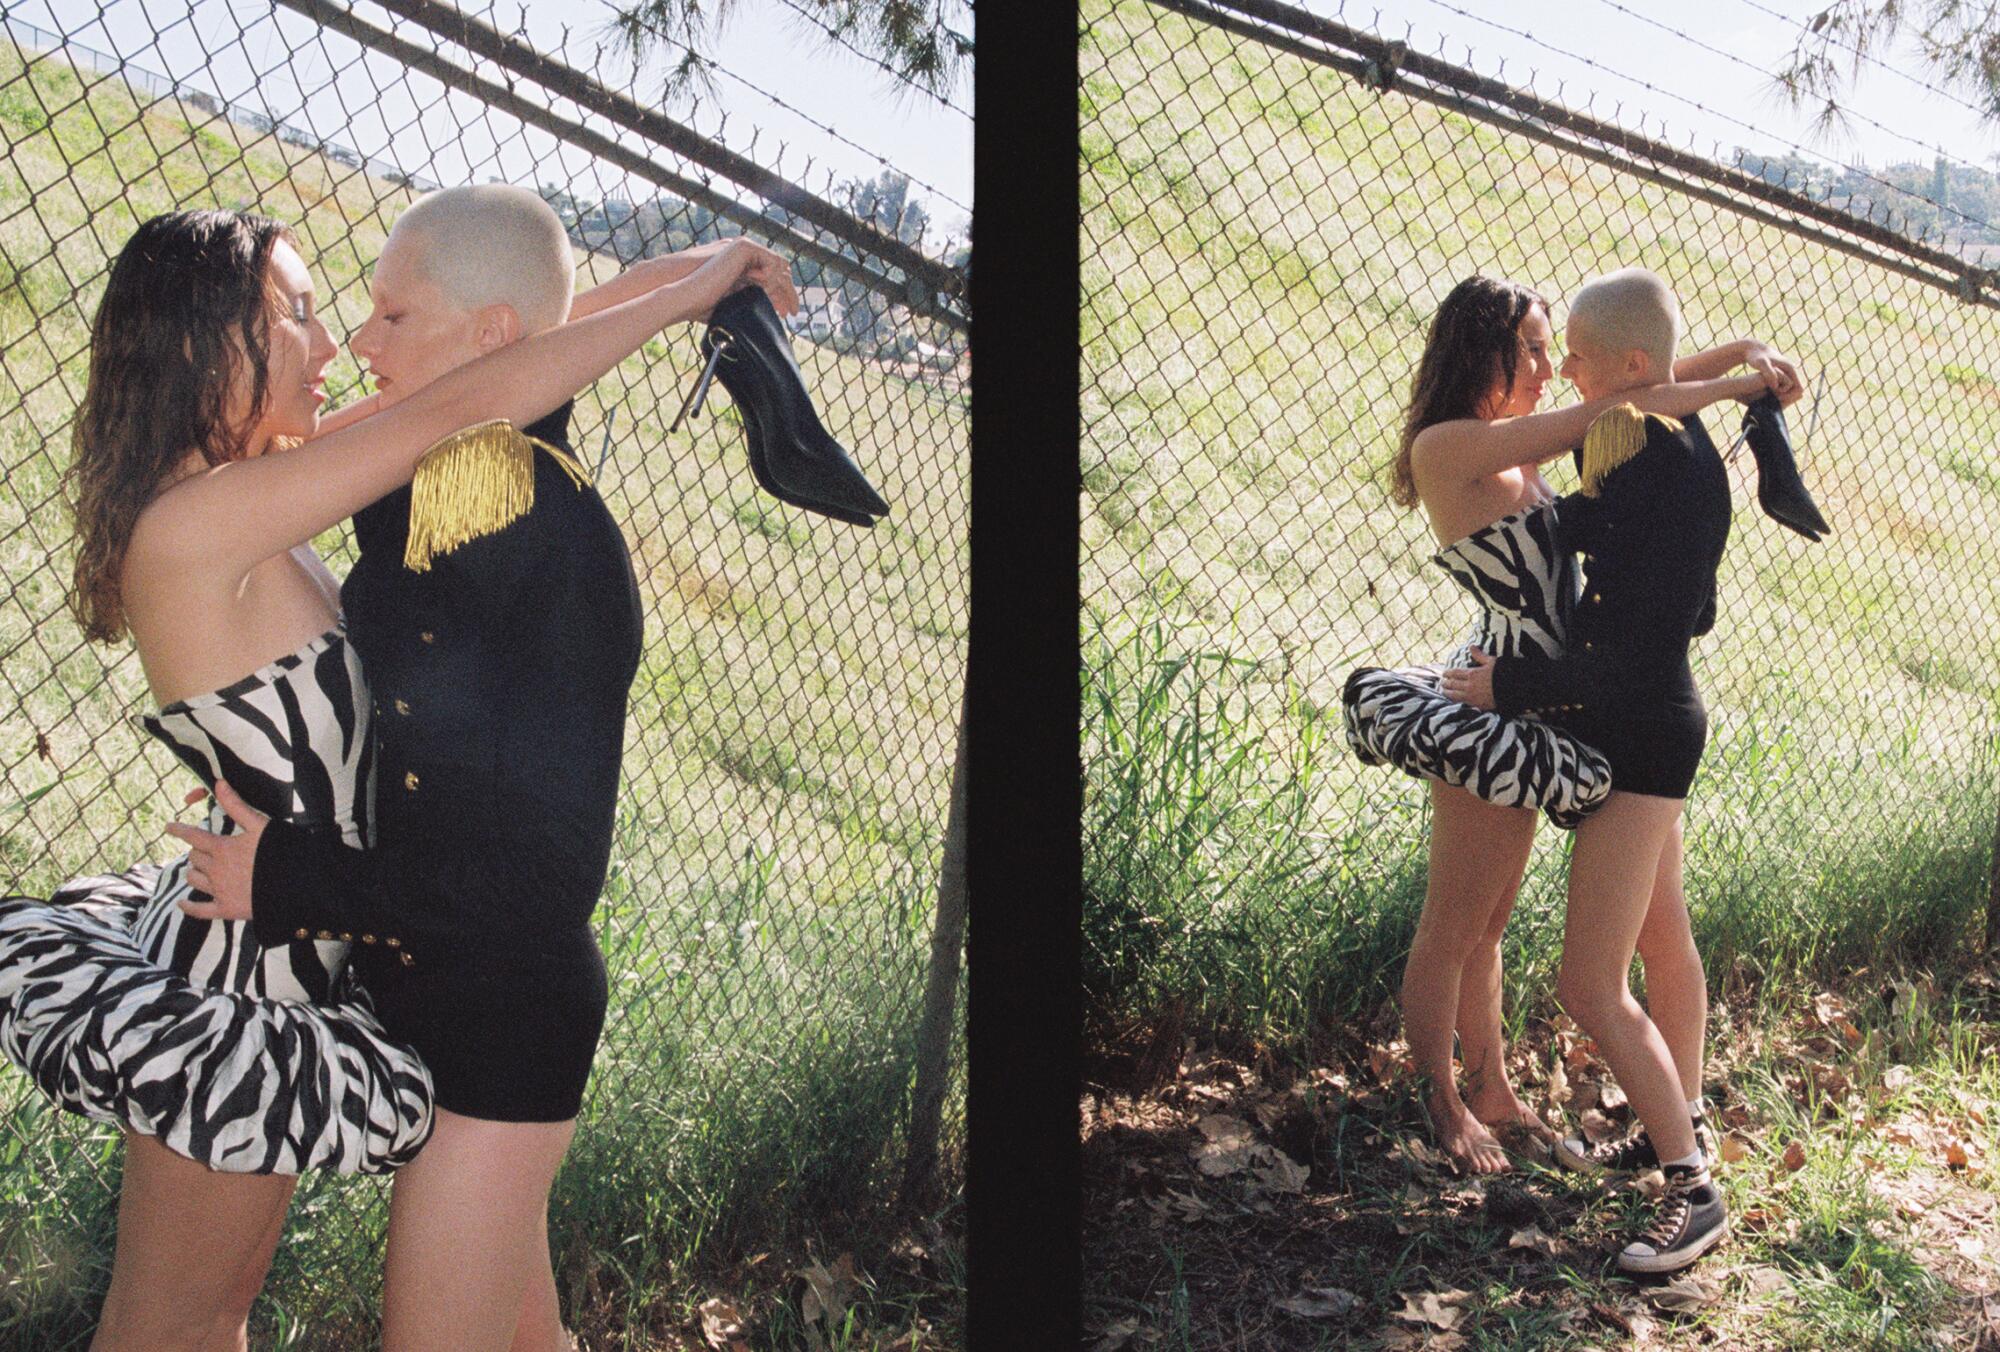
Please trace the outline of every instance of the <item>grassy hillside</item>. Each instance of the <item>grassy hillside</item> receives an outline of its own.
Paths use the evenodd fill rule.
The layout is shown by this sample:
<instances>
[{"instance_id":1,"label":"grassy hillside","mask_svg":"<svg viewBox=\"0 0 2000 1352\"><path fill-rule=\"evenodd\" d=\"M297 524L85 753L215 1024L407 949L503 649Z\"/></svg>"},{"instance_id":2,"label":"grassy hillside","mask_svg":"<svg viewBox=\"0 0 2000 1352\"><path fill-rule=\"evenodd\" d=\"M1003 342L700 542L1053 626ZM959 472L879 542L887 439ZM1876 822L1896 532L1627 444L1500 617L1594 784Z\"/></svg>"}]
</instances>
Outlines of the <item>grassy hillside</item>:
<instances>
[{"instance_id":1,"label":"grassy hillside","mask_svg":"<svg viewBox=\"0 0 2000 1352\"><path fill-rule=\"evenodd\" d=\"M1689 802L1688 885L1711 972L1770 976L1953 953L1975 926L1990 847L2000 743L1993 636L2000 621L2000 314L1749 219L1184 20L1146 4L1091 2L1081 45L1087 970L1102 1011L1131 1018L1177 1009L1237 1029L1292 1041L1341 1016L1374 1011L1394 988L1423 887L1427 808L1422 784L1353 759L1340 735L1339 687L1353 666L1434 659L1464 636L1471 605L1433 564L1425 523L1391 506L1379 483L1430 316L1454 282L1475 271L1517 279L1549 297L1559 331L1566 297L1593 274L1633 263L1659 270L1678 290L1691 351L1746 334L1772 341L1802 362L1814 396L1791 420L1805 474L1836 533L1813 546L1758 513L1749 455L1731 465L1736 511L1715 633L1695 643L1693 664L1712 719L1709 749ZM1545 826L1508 945L1509 977L1529 1008L1546 1008L1560 936L1562 837ZM1738 419L1723 407L1707 423L1725 447Z\"/></svg>"},{"instance_id":2,"label":"grassy hillside","mask_svg":"<svg viewBox=\"0 0 2000 1352\"><path fill-rule=\"evenodd\" d=\"M574 441L598 480L631 545L648 615L645 661L634 689L612 879L600 917L615 995L582 1126L551 1210L571 1316L638 1347L680 1318L680 1273L752 1250L849 1243L874 1231L899 1152L953 747L965 637L965 414L963 398L799 340L794 348L827 421L895 508L873 532L781 507L752 485L739 420L719 386L703 418L668 435L693 355L693 329L652 344L579 399ZM185 773L127 722L147 698L131 654L84 645L64 610L70 532L56 489L86 371L87 328L111 257L141 218L180 207L248 204L293 225L338 339L367 315L366 273L408 191L175 102L138 105L120 81L0 46L0 464L0 664L0 804L54 786L6 825L0 848L10 889L39 894L62 877L175 853L162 831L187 786ZM18 1073L0 1069L0 1245L16 1275L0 1298L0 1340L23 1347L75 1337L101 1293L116 1195L115 1137L54 1116ZM370 1336L383 1195L375 1183L311 1178L302 1188L259 1325L311 1347L361 1346ZM358 392L355 362L344 352L328 375L337 402ZM318 543L338 572L352 557L338 530ZM579 288L615 270L590 259Z\"/></svg>"}]
</instances>

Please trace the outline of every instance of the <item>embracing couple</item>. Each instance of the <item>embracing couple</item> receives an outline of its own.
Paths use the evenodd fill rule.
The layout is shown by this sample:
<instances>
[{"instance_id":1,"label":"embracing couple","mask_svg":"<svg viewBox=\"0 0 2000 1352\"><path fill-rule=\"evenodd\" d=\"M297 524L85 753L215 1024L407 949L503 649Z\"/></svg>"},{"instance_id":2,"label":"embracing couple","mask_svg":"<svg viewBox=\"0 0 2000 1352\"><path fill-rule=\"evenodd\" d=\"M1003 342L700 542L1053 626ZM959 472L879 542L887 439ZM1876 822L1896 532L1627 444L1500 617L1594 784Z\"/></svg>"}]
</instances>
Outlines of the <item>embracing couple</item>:
<instances>
[{"instance_id":1,"label":"embracing couple","mask_svg":"<svg viewBox=\"0 0 2000 1352\"><path fill-rule=\"evenodd\" d=\"M1548 303L1523 287L1475 276L1454 287L1435 317L1417 373L1391 481L1397 503L1424 509L1440 547L1435 559L1472 595L1479 613L1469 640L1436 664L1353 672L1343 694L1348 739L1365 762L1391 764L1432 782L1428 889L1401 988L1408 1043L1438 1142L1462 1169L1487 1174L1509 1167L1493 1128L1520 1127L1555 1142L1557 1161L1588 1172L1663 1168L1668 1185L1652 1227L1618 1256L1627 1273L1676 1272L1722 1239L1727 1227L1701 1095L1707 989L1682 887L1683 805L1705 744L1708 720L1688 663L1689 644L1716 622L1716 574L1731 523L1727 471L1696 414L1716 401L1742 400L1766 510L1810 539L1827 529L1796 476L1779 409L1804 393L1799 371L1765 344L1747 340L1676 360L1680 310L1670 289L1652 272L1629 268L1586 284L1570 304L1561 370L1585 402L1539 414L1554 335ZM1501 939L1530 855L1538 809L1575 834L1557 998L1594 1041L1640 1121L1629 1137L1591 1145L1579 1136L1556 1137L1509 1086L1501 1036ZM1581 488L1558 499L1537 466L1574 450ZM1628 985L1634 951L1644 963L1648 1001L1642 1007ZM1454 1076L1454 1031L1468 1082L1462 1097Z\"/></svg>"},{"instance_id":2,"label":"embracing couple","mask_svg":"<svg viewBox=\"0 0 2000 1352\"><path fill-rule=\"evenodd\" d=\"M560 219L534 192L491 184L427 195L397 219L372 276L372 312L350 341L378 392L323 418L322 374L337 350L290 232L273 220L229 211L180 212L145 221L118 255L95 320L70 482L80 538L72 604L92 640L133 642L158 710L141 721L215 792L207 829L169 827L192 848L168 868L74 882L51 899L0 903L0 1043L59 1107L123 1126L126 1140L115 1263L94 1349L240 1349L301 1170L398 1171L391 1199L382 1318L387 1349L566 1350L547 1248L547 1194L572 1135L607 1006L605 969L588 921L607 874L627 704L643 641L638 591L622 535L569 446L570 399L666 327L702 318L743 287L794 314L798 303L784 259L739 237L647 261L573 301L573 253ZM351 516L360 557L343 584L309 542Z\"/></svg>"}]
</instances>

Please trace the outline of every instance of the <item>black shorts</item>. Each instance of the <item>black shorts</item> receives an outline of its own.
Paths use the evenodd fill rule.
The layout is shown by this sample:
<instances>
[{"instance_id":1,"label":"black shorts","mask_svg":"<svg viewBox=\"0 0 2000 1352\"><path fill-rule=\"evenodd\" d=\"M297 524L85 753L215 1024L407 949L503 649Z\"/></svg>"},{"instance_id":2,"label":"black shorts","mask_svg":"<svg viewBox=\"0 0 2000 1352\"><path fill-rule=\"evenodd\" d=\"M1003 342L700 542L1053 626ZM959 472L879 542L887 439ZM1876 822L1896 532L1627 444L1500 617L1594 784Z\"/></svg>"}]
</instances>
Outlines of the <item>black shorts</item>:
<instances>
[{"instance_id":1,"label":"black shorts","mask_svg":"<svg viewBox=\"0 0 2000 1352\"><path fill-rule=\"evenodd\" d=\"M588 929L555 940L540 936L519 951L457 959L451 967L433 971L403 970L366 983L385 1031L415 1048L432 1073L435 1104L463 1116L503 1122L561 1122L577 1117L606 1014L608 995L605 962Z\"/></svg>"},{"instance_id":2,"label":"black shorts","mask_svg":"<svg viewBox=\"0 0 2000 1352\"><path fill-rule=\"evenodd\" d=\"M1560 726L1605 756L1611 767L1611 790L1680 799L1687 797L1706 744L1707 714L1698 693L1691 688L1681 694L1641 701L1602 714L1586 713L1571 714Z\"/></svg>"}]
</instances>

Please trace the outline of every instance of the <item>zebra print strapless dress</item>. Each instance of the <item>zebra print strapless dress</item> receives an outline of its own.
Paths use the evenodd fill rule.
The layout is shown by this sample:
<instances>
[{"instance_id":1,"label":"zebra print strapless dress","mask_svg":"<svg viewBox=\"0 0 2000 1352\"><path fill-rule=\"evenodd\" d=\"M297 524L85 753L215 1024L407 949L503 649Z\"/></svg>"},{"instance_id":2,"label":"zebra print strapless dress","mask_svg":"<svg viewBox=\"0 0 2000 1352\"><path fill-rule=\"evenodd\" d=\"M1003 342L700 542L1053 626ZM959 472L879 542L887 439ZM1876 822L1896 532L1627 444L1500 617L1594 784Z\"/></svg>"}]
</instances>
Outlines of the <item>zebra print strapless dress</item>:
<instances>
[{"instance_id":1,"label":"zebra print strapless dress","mask_svg":"<svg viewBox=\"0 0 2000 1352\"><path fill-rule=\"evenodd\" d=\"M413 1051L385 1036L360 990L345 979L347 944L306 940L271 949L258 945L247 922L190 918L174 904L189 894L186 855L163 868L144 863L124 874L73 879L46 901L15 896L0 902L0 1047L61 1108L155 1137L178 1153L218 1171L293 1174L316 1168L379 1174L410 1161L427 1138L432 1124L431 1076ZM372 760L369 693L357 658L338 628L222 690L169 705L139 721L211 788L220 777L271 817L336 830L356 848L371 843ZM227 834L237 829L212 806L207 829Z\"/></svg>"},{"instance_id":2,"label":"zebra print strapless dress","mask_svg":"<svg viewBox=\"0 0 2000 1352\"><path fill-rule=\"evenodd\" d=\"M1491 803L1542 809L1557 826L1572 830L1604 801L1612 786L1610 766L1603 756L1568 733L1528 716L1513 717L1474 708L1443 695L1439 677L1448 668L1471 666L1468 649L1475 645L1489 655L1560 654L1579 588L1575 560L1557 539L1557 505L1551 502L1508 515L1440 550L1433 558L1472 596L1480 610L1470 638L1439 662L1393 669L1366 667L1355 670L1344 685L1343 710L1347 741L1366 764L1392 764L1409 774L1460 787Z\"/></svg>"}]
</instances>

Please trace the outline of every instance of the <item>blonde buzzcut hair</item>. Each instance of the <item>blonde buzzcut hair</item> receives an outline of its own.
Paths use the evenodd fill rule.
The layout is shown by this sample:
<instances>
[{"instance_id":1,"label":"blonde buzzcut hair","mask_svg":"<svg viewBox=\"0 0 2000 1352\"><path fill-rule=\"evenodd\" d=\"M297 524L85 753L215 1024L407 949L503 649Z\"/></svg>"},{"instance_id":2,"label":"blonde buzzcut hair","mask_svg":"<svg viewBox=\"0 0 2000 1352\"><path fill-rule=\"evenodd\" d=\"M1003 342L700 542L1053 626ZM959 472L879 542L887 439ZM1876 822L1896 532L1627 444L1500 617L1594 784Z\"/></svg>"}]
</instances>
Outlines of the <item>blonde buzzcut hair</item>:
<instances>
[{"instance_id":1,"label":"blonde buzzcut hair","mask_svg":"<svg viewBox=\"0 0 2000 1352\"><path fill-rule=\"evenodd\" d=\"M1671 373L1680 332L1680 311L1673 291L1657 274L1639 267L1627 267L1590 281L1575 294L1569 306L1568 323L1585 329L1591 338L1608 350L1621 353L1635 349L1646 353L1653 367L1652 376L1661 381Z\"/></svg>"},{"instance_id":2,"label":"blonde buzzcut hair","mask_svg":"<svg viewBox=\"0 0 2000 1352\"><path fill-rule=\"evenodd\" d=\"M449 302L469 311L504 302L517 312L524 336L554 327L567 319L572 299L575 265L568 234L556 213L535 191L511 185L487 184L440 189L421 197L399 216L391 233L417 246L413 255L420 272L436 284Z\"/></svg>"}]
</instances>

